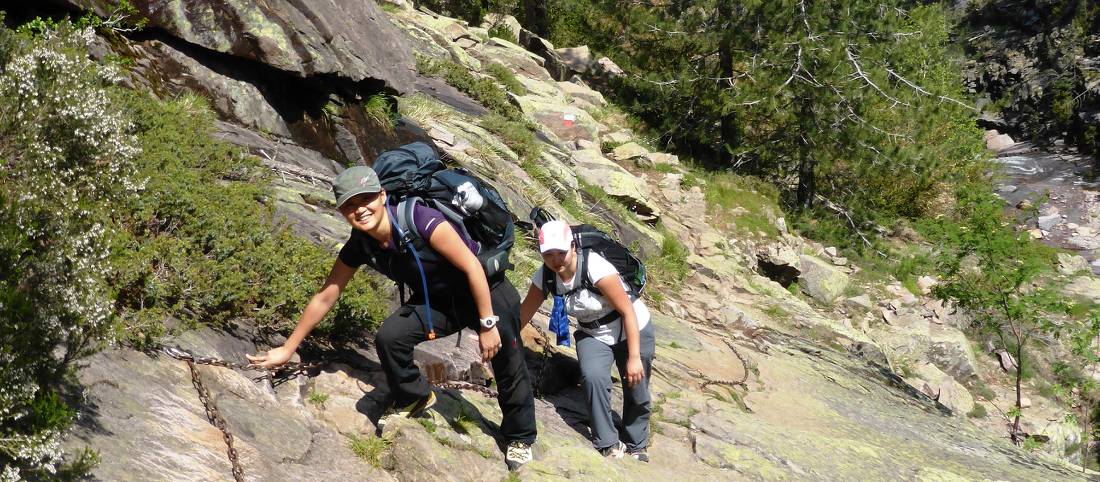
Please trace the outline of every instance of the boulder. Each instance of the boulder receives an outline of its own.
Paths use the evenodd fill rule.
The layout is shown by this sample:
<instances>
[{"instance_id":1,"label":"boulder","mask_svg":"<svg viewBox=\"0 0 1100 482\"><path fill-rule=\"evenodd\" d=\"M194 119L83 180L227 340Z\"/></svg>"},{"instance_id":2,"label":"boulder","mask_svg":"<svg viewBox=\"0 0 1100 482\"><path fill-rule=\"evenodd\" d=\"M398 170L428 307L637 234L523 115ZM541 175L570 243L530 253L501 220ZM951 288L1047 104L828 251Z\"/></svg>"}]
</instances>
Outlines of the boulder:
<instances>
[{"instance_id":1,"label":"boulder","mask_svg":"<svg viewBox=\"0 0 1100 482\"><path fill-rule=\"evenodd\" d=\"M1100 279L1092 276L1080 276L1076 278L1064 288L1064 293L1070 296L1074 296L1092 300L1093 302L1100 303Z\"/></svg>"},{"instance_id":2,"label":"boulder","mask_svg":"<svg viewBox=\"0 0 1100 482\"><path fill-rule=\"evenodd\" d=\"M561 57L556 51L554 45L549 41L525 29L521 29L519 38L520 44L530 52L542 58L544 67L555 81L562 81L568 78L572 74L569 68Z\"/></svg>"},{"instance_id":3,"label":"boulder","mask_svg":"<svg viewBox=\"0 0 1100 482\"><path fill-rule=\"evenodd\" d=\"M622 130L614 132L605 135L601 137L602 142L619 145L625 144L633 140L633 135L629 131Z\"/></svg>"},{"instance_id":4,"label":"boulder","mask_svg":"<svg viewBox=\"0 0 1100 482\"><path fill-rule=\"evenodd\" d=\"M1058 264L1057 267L1058 271L1064 274L1069 275L1075 274L1082 271L1088 271L1090 267L1088 262L1083 256L1066 253L1057 253Z\"/></svg>"},{"instance_id":5,"label":"boulder","mask_svg":"<svg viewBox=\"0 0 1100 482\"><path fill-rule=\"evenodd\" d=\"M928 337L924 355L928 361L955 379L964 381L977 376L977 361L972 351L970 341L961 330L951 326L941 325L930 325L928 329Z\"/></svg>"},{"instance_id":6,"label":"boulder","mask_svg":"<svg viewBox=\"0 0 1100 482\"><path fill-rule=\"evenodd\" d=\"M1037 220L1038 228L1044 231L1049 231L1058 225L1062 223L1062 219L1061 215L1057 214L1050 214L1052 215L1040 216Z\"/></svg>"},{"instance_id":7,"label":"boulder","mask_svg":"<svg viewBox=\"0 0 1100 482\"><path fill-rule=\"evenodd\" d=\"M582 84L574 82L558 82L557 84L566 94L575 99L579 99L595 106L602 106L606 105L606 101L604 97L601 93L590 88Z\"/></svg>"},{"instance_id":8,"label":"boulder","mask_svg":"<svg viewBox=\"0 0 1100 482\"><path fill-rule=\"evenodd\" d=\"M497 26L502 26L512 33L514 39L519 40L522 28L519 21L514 16L510 15L495 13L490 13L484 16L484 20L481 26L483 28L490 29Z\"/></svg>"},{"instance_id":9,"label":"boulder","mask_svg":"<svg viewBox=\"0 0 1100 482\"><path fill-rule=\"evenodd\" d=\"M919 277L916 283L921 295L927 295L931 293L931 288L937 284L937 280L930 276L925 275Z\"/></svg>"},{"instance_id":10,"label":"boulder","mask_svg":"<svg viewBox=\"0 0 1100 482\"><path fill-rule=\"evenodd\" d=\"M844 303L847 308L862 311L868 311L874 308L874 306L868 294L864 294L857 296L845 299Z\"/></svg>"},{"instance_id":11,"label":"boulder","mask_svg":"<svg viewBox=\"0 0 1100 482\"><path fill-rule=\"evenodd\" d=\"M941 381L937 401L953 411L956 416L965 416L974 409L974 401L973 397L965 387L957 381L950 377L944 377Z\"/></svg>"},{"instance_id":12,"label":"boulder","mask_svg":"<svg viewBox=\"0 0 1100 482\"><path fill-rule=\"evenodd\" d=\"M319 74L331 74L358 82L369 79L381 80L391 89L404 94L415 84L415 61L404 37L375 2L302 2L294 0L271 0L264 2L231 2L200 0L188 2L185 9L182 4L161 0L133 1L141 16L149 20L149 27L212 51L254 61L303 77ZM67 4L82 9L89 9L104 17L110 13L106 2L95 0L63 0Z\"/></svg>"},{"instance_id":13,"label":"boulder","mask_svg":"<svg viewBox=\"0 0 1100 482\"><path fill-rule=\"evenodd\" d=\"M843 292L850 282L848 275L821 259L810 255L801 255L799 264L801 271L799 282L800 287L813 298L823 303L830 304Z\"/></svg>"},{"instance_id":14,"label":"boulder","mask_svg":"<svg viewBox=\"0 0 1100 482\"><path fill-rule=\"evenodd\" d=\"M467 51L483 63L495 62L504 65L512 70L518 75L522 75L545 82L550 82L554 80L543 66L543 59L527 51L518 45L499 38L491 38L487 41Z\"/></svg>"},{"instance_id":15,"label":"boulder","mask_svg":"<svg viewBox=\"0 0 1100 482\"><path fill-rule=\"evenodd\" d=\"M564 92L556 82L535 79L519 73L516 78L528 91L525 96L534 96L539 97L538 101L549 103L560 104L564 105L569 104L569 100Z\"/></svg>"},{"instance_id":16,"label":"boulder","mask_svg":"<svg viewBox=\"0 0 1100 482\"><path fill-rule=\"evenodd\" d=\"M554 51L561 60L563 65L571 71L580 74L586 73L593 64L592 56L588 46L584 45L578 47L564 48L557 49Z\"/></svg>"},{"instance_id":17,"label":"boulder","mask_svg":"<svg viewBox=\"0 0 1100 482\"><path fill-rule=\"evenodd\" d=\"M645 157L649 151L635 142L629 142L615 148L611 153L611 157L619 161L624 161L636 158Z\"/></svg>"},{"instance_id":18,"label":"boulder","mask_svg":"<svg viewBox=\"0 0 1100 482\"><path fill-rule=\"evenodd\" d=\"M680 164L679 160L677 155L660 152L650 152L645 155L650 162L656 165L671 165L675 166Z\"/></svg>"},{"instance_id":19,"label":"boulder","mask_svg":"<svg viewBox=\"0 0 1100 482\"><path fill-rule=\"evenodd\" d=\"M606 57L603 57L596 61L596 65L594 68L597 72L606 77L613 78L623 77L626 73L610 59Z\"/></svg>"},{"instance_id":20,"label":"boulder","mask_svg":"<svg viewBox=\"0 0 1100 482\"><path fill-rule=\"evenodd\" d=\"M166 79L158 85L161 96L172 97L187 91L192 91L203 94L210 100L210 105L221 117L258 131L271 133L283 137L290 137L291 133L287 122L268 101L264 91L257 85L221 74L226 65L211 61L216 70L198 61L168 44L152 39L133 48L135 55L145 56L153 62L136 67L143 77Z\"/></svg>"},{"instance_id":21,"label":"boulder","mask_svg":"<svg viewBox=\"0 0 1100 482\"><path fill-rule=\"evenodd\" d=\"M914 376L906 378L906 382L913 386L951 410L955 416L964 416L974 408L974 398L965 387L949 375L940 370L932 364L924 363L913 368Z\"/></svg>"},{"instance_id":22,"label":"boulder","mask_svg":"<svg viewBox=\"0 0 1100 482\"><path fill-rule=\"evenodd\" d=\"M577 150L599 150L600 148L599 144L589 140L581 139L575 140L575 146Z\"/></svg>"},{"instance_id":23,"label":"boulder","mask_svg":"<svg viewBox=\"0 0 1100 482\"><path fill-rule=\"evenodd\" d=\"M1016 143L1008 134L996 134L992 136L987 136L986 141L987 149L994 151L1001 151L1010 148ZM990 131L995 133L997 131Z\"/></svg>"},{"instance_id":24,"label":"boulder","mask_svg":"<svg viewBox=\"0 0 1100 482\"><path fill-rule=\"evenodd\" d=\"M637 177L617 164L605 158L596 151L586 150L572 152L572 157L578 177L586 182L599 188L611 196L623 202L629 209L643 216L659 216L659 210L656 205L649 201L649 188L645 180Z\"/></svg>"},{"instance_id":25,"label":"boulder","mask_svg":"<svg viewBox=\"0 0 1100 482\"><path fill-rule=\"evenodd\" d=\"M919 299L907 289L899 284L893 284L886 287L886 291L897 297L901 304L907 306L913 305L919 302Z\"/></svg>"}]
</instances>

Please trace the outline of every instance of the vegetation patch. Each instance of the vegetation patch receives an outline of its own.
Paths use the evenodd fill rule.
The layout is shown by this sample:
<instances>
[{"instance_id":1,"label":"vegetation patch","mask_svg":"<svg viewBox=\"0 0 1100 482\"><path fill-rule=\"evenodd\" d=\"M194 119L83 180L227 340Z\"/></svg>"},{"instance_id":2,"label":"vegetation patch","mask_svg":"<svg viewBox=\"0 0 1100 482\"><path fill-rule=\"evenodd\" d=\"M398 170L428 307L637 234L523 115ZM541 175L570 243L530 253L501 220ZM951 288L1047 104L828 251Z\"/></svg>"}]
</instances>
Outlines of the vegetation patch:
<instances>
[{"instance_id":1,"label":"vegetation patch","mask_svg":"<svg viewBox=\"0 0 1100 482\"><path fill-rule=\"evenodd\" d=\"M390 97L383 94L376 94L367 98L362 105L363 111L367 118L375 125L382 129L388 134L392 134L397 123L397 112Z\"/></svg>"},{"instance_id":2,"label":"vegetation patch","mask_svg":"<svg viewBox=\"0 0 1100 482\"><path fill-rule=\"evenodd\" d=\"M331 252L275 226L273 201L264 187L270 177L254 158L229 145L210 139L213 114L200 97L185 96L163 103L137 93L120 93L118 97L132 116L142 151L134 163L147 182L144 194L131 205L112 249L117 268L110 279L117 292L116 305L124 321L118 332L132 343L152 342L163 331L162 319L172 316L191 326L202 324L225 326L244 316L266 330L288 330L307 301L320 285L334 261ZM338 333L360 327L372 327L382 320L386 307L376 280L361 276L351 282L337 306L321 326L321 333Z\"/></svg>"},{"instance_id":3,"label":"vegetation patch","mask_svg":"<svg viewBox=\"0 0 1100 482\"><path fill-rule=\"evenodd\" d=\"M312 390L307 394L307 400L308 402L321 407L324 408L324 404L329 400L330 396L325 393Z\"/></svg>"},{"instance_id":4,"label":"vegetation patch","mask_svg":"<svg viewBox=\"0 0 1100 482\"><path fill-rule=\"evenodd\" d=\"M756 237L760 232L769 238L779 236L779 231L774 222L780 211L778 190L772 185L756 178L738 175L730 172L716 172L705 176L704 193L708 208L708 214L718 228L732 228L737 232Z\"/></svg>"},{"instance_id":5,"label":"vegetation patch","mask_svg":"<svg viewBox=\"0 0 1100 482\"><path fill-rule=\"evenodd\" d=\"M435 60L422 56L417 56L417 67L421 74L440 78L450 85L473 98L490 110L511 121L523 121L524 117L522 111L510 102L506 92L500 88L492 78L484 77L480 78L476 77L465 67L454 62L445 60Z\"/></svg>"},{"instance_id":6,"label":"vegetation patch","mask_svg":"<svg viewBox=\"0 0 1100 482\"><path fill-rule=\"evenodd\" d=\"M518 40L513 32L508 27L508 26L502 23L491 26L488 30L489 36L505 40L514 44L518 44Z\"/></svg>"},{"instance_id":7,"label":"vegetation patch","mask_svg":"<svg viewBox=\"0 0 1100 482\"><path fill-rule=\"evenodd\" d=\"M365 437L354 435L348 435L348 446L354 454L371 465L376 468L382 468L382 456L389 447L390 443L388 439L381 437Z\"/></svg>"},{"instance_id":8,"label":"vegetation patch","mask_svg":"<svg viewBox=\"0 0 1100 482\"><path fill-rule=\"evenodd\" d=\"M527 95L528 91L524 85L519 81L513 71L509 68L497 62L491 62L485 67L488 72L492 76L505 86L508 91L520 96Z\"/></svg>"},{"instance_id":9,"label":"vegetation patch","mask_svg":"<svg viewBox=\"0 0 1100 482\"><path fill-rule=\"evenodd\" d=\"M518 155L520 163L532 163L537 161L541 154L541 148L530 126L525 122L514 121L495 113L491 113L481 119L480 124L483 128L499 137L502 142Z\"/></svg>"}]
</instances>

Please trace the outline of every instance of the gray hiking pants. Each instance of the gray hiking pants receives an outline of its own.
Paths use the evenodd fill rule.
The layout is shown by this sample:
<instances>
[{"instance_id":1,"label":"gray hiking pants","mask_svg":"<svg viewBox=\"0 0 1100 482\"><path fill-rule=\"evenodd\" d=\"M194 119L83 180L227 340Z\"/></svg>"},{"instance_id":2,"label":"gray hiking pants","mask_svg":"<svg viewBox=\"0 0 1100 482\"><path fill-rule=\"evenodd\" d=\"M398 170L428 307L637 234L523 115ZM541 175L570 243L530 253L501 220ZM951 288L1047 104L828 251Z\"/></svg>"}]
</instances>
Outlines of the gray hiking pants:
<instances>
[{"instance_id":1,"label":"gray hiking pants","mask_svg":"<svg viewBox=\"0 0 1100 482\"><path fill-rule=\"evenodd\" d=\"M640 355L646 377L632 389L627 387L625 373L628 351L625 337L615 345L610 346L579 330L575 332L576 348L586 393L594 445L598 450L610 447L621 439L630 451L646 449L649 435L649 421L651 410L651 400L649 390L650 369L655 350L654 341L654 324L651 320L640 333ZM613 361L617 367L623 386L622 432L618 431L612 419L611 396L611 378L610 369Z\"/></svg>"}]
</instances>

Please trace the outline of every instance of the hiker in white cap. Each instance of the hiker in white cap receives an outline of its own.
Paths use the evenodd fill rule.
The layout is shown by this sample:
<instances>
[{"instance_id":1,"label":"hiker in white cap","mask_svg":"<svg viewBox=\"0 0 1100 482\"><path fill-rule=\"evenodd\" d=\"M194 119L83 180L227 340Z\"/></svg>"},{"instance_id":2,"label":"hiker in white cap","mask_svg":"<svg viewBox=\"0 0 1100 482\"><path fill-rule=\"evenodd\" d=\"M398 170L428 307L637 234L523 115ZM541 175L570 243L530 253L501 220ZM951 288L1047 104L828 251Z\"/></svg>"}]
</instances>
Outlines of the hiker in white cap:
<instances>
[{"instance_id":1,"label":"hiker in white cap","mask_svg":"<svg viewBox=\"0 0 1100 482\"><path fill-rule=\"evenodd\" d=\"M566 312L577 320L579 327L574 334L588 405L594 446L606 457L621 458L626 455L648 463L647 448L651 402L648 386L651 364L654 354L654 329L650 321L649 310L641 299L633 299L614 265L594 250L584 250L580 255L570 225L558 219L544 223L539 232L539 248L544 261L544 267L534 273L526 296L520 307L520 326L529 322L548 294L562 295ZM623 384L622 428L617 428L613 423L610 398L611 384L610 368L614 361ZM553 279L552 286L544 288L546 279ZM578 273L578 266L585 266L587 272ZM578 263L578 257L584 257L586 262ZM549 270L551 277L543 270Z\"/></svg>"}]
</instances>

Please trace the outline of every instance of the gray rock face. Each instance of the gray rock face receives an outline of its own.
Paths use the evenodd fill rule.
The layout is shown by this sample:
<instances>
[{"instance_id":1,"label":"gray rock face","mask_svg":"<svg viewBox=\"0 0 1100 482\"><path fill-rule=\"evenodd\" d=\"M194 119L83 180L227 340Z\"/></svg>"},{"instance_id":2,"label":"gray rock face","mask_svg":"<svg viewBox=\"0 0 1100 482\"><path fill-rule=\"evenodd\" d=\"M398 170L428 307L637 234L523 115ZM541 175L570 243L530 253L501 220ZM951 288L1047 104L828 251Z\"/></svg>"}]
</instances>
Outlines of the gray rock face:
<instances>
[{"instance_id":1,"label":"gray rock face","mask_svg":"<svg viewBox=\"0 0 1100 482\"><path fill-rule=\"evenodd\" d=\"M89 360L88 368L80 372L80 381L87 389L87 402L68 445L73 448L88 445L97 449L103 462L92 471L98 480L232 480L222 432L208 422L186 364L166 356L152 358L140 352L121 350L101 353ZM311 423L302 404L302 378L292 379L275 390L262 378L257 383L228 368L198 366L200 377L234 436L234 446L248 480L391 480L389 475L366 464L348 449L345 439L334 431ZM242 354L256 351L254 346L223 334L207 330L191 332L177 344L196 354L242 362Z\"/></svg>"},{"instance_id":2,"label":"gray rock face","mask_svg":"<svg viewBox=\"0 0 1100 482\"><path fill-rule=\"evenodd\" d=\"M383 81L392 89L403 93L412 85L415 77L413 59L403 37L374 2L271 0L265 2L219 1L136 0L132 2L154 27L193 44L215 51L253 60L303 77L318 74L333 74L355 81L374 79ZM72 6L97 10L101 14L107 13L110 2L103 0L59 0Z\"/></svg>"},{"instance_id":3,"label":"gray rock face","mask_svg":"<svg viewBox=\"0 0 1100 482\"><path fill-rule=\"evenodd\" d=\"M164 80L160 90L162 95L179 95L188 91L202 94L211 101L211 107L223 118L231 119L249 128L286 137L291 135L289 126L256 85L243 80L224 75L171 46L162 42L154 40L133 47L133 53L143 60L151 60L151 62L140 62L137 71L146 79L159 78Z\"/></svg>"}]
</instances>

